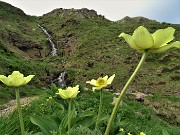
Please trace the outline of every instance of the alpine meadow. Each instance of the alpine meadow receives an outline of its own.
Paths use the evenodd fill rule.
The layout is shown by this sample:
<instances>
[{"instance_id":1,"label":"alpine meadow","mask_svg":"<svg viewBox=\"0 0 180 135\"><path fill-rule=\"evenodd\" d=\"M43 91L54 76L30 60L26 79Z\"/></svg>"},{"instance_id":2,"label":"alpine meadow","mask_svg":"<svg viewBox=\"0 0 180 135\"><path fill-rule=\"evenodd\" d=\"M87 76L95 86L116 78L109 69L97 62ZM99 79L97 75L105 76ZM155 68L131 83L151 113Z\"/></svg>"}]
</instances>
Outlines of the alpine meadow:
<instances>
[{"instance_id":1,"label":"alpine meadow","mask_svg":"<svg viewBox=\"0 0 180 135\"><path fill-rule=\"evenodd\" d=\"M172 24L164 22L159 22L140 16L132 18L127 16L120 20L116 21L112 21L107 19L102 15L97 14L96 10L90 10L86 8L78 9L67 9L59 8L41 16L32 16L25 14L22 10L0 0L0 135L180 135L180 29L180 24Z\"/></svg>"}]
</instances>

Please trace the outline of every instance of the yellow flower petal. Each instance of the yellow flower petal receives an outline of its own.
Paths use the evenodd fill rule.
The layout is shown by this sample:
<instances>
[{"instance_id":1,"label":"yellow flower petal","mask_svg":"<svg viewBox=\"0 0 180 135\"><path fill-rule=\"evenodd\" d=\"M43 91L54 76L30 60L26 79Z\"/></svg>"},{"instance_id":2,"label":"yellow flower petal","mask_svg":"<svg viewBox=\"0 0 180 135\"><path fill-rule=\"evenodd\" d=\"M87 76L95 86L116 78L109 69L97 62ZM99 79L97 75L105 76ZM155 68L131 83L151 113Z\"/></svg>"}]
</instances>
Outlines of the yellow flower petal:
<instances>
[{"instance_id":1,"label":"yellow flower petal","mask_svg":"<svg viewBox=\"0 0 180 135\"><path fill-rule=\"evenodd\" d=\"M5 84L9 86L15 86L15 87L27 84L32 78L34 75L30 75L26 77L23 77L25 76L18 71L13 71L13 73L7 77L3 75L0 75L0 80Z\"/></svg>"},{"instance_id":2,"label":"yellow flower petal","mask_svg":"<svg viewBox=\"0 0 180 135\"><path fill-rule=\"evenodd\" d=\"M103 77L98 78L96 82L96 86L99 87L105 87L103 86L107 84L107 80L108 76L104 76L106 77L101 78Z\"/></svg>"},{"instance_id":3,"label":"yellow flower petal","mask_svg":"<svg viewBox=\"0 0 180 135\"><path fill-rule=\"evenodd\" d=\"M107 74L106 76L103 77L104 80L107 80L108 78Z\"/></svg>"},{"instance_id":4,"label":"yellow flower petal","mask_svg":"<svg viewBox=\"0 0 180 135\"><path fill-rule=\"evenodd\" d=\"M138 49L137 51L140 53L144 53L145 50L143 49Z\"/></svg>"},{"instance_id":5,"label":"yellow flower petal","mask_svg":"<svg viewBox=\"0 0 180 135\"><path fill-rule=\"evenodd\" d=\"M114 73L111 77L109 77L108 81L107 79L107 84L111 84L115 76L115 75Z\"/></svg>"},{"instance_id":6,"label":"yellow flower petal","mask_svg":"<svg viewBox=\"0 0 180 135\"><path fill-rule=\"evenodd\" d=\"M122 128L119 129L120 132L124 132L124 129Z\"/></svg>"},{"instance_id":7,"label":"yellow flower petal","mask_svg":"<svg viewBox=\"0 0 180 135\"><path fill-rule=\"evenodd\" d=\"M66 90L58 89L58 93L55 94L58 94L61 98L65 99L68 99L68 97L66 93Z\"/></svg>"},{"instance_id":8,"label":"yellow flower petal","mask_svg":"<svg viewBox=\"0 0 180 135\"><path fill-rule=\"evenodd\" d=\"M25 81L25 84L24 85L28 83L35 75L30 75L26 77L24 77Z\"/></svg>"},{"instance_id":9,"label":"yellow flower petal","mask_svg":"<svg viewBox=\"0 0 180 135\"><path fill-rule=\"evenodd\" d=\"M6 76L2 75L0 75L0 80L5 84L9 86L10 86L9 81L10 81Z\"/></svg>"},{"instance_id":10,"label":"yellow flower petal","mask_svg":"<svg viewBox=\"0 0 180 135\"><path fill-rule=\"evenodd\" d=\"M102 85L101 87L95 87L91 88L93 89L93 91L102 89Z\"/></svg>"},{"instance_id":11,"label":"yellow flower petal","mask_svg":"<svg viewBox=\"0 0 180 135\"><path fill-rule=\"evenodd\" d=\"M19 77L17 76L16 78L14 75L12 79L12 76L9 82L10 86L12 86L17 87L22 85L26 82L23 77Z\"/></svg>"},{"instance_id":12,"label":"yellow flower petal","mask_svg":"<svg viewBox=\"0 0 180 135\"><path fill-rule=\"evenodd\" d=\"M106 85L111 84L115 76L115 74L110 77L109 76L109 80L107 75L103 77L100 77L96 80L92 79L94 80L88 81L85 83L90 83L92 85L96 87L91 88L94 90L92 91L103 89L101 88L108 86Z\"/></svg>"},{"instance_id":13,"label":"yellow flower petal","mask_svg":"<svg viewBox=\"0 0 180 135\"><path fill-rule=\"evenodd\" d=\"M90 83L91 85L96 86L96 80L92 79L91 81L87 81L86 83Z\"/></svg>"},{"instance_id":14,"label":"yellow flower petal","mask_svg":"<svg viewBox=\"0 0 180 135\"><path fill-rule=\"evenodd\" d=\"M134 32L132 36L133 43L137 46L142 49L147 49L151 48L154 44L153 38L152 36L147 29L142 26L139 26Z\"/></svg>"},{"instance_id":15,"label":"yellow flower petal","mask_svg":"<svg viewBox=\"0 0 180 135\"><path fill-rule=\"evenodd\" d=\"M154 40L154 44L153 48L159 48L159 47L164 45L168 43L174 39L174 35L173 37L175 30L175 29L171 27L169 27L165 29L160 29L156 31L156 32L152 34Z\"/></svg>"},{"instance_id":16,"label":"yellow flower petal","mask_svg":"<svg viewBox=\"0 0 180 135\"><path fill-rule=\"evenodd\" d=\"M74 86L76 87L69 87L65 90L61 89L58 89L58 93L55 94L57 94L62 98L64 99L75 98L80 91L78 91L79 89L79 85Z\"/></svg>"},{"instance_id":17,"label":"yellow flower petal","mask_svg":"<svg viewBox=\"0 0 180 135\"><path fill-rule=\"evenodd\" d=\"M179 41L175 41L177 42L174 42L170 44L168 44L156 49L150 49L149 52L154 53L160 53L165 51L169 49L174 47L179 48L180 48L180 42Z\"/></svg>"},{"instance_id":18,"label":"yellow flower petal","mask_svg":"<svg viewBox=\"0 0 180 135\"><path fill-rule=\"evenodd\" d=\"M143 132L140 132L140 135L147 135Z\"/></svg>"},{"instance_id":19,"label":"yellow flower petal","mask_svg":"<svg viewBox=\"0 0 180 135\"><path fill-rule=\"evenodd\" d=\"M73 87L72 92L71 98L75 98L80 91L78 91L79 89L79 85L75 85L77 86Z\"/></svg>"},{"instance_id":20,"label":"yellow flower petal","mask_svg":"<svg viewBox=\"0 0 180 135\"><path fill-rule=\"evenodd\" d=\"M65 91L66 91L66 94L68 98L72 98L70 97L74 94L73 89L72 87L68 87Z\"/></svg>"},{"instance_id":21,"label":"yellow flower petal","mask_svg":"<svg viewBox=\"0 0 180 135\"><path fill-rule=\"evenodd\" d=\"M12 79L18 77L23 77L25 76L18 71L13 71L11 75L8 76L9 79Z\"/></svg>"},{"instance_id":22,"label":"yellow flower petal","mask_svg":"<svg viewBox=\"0 0 180 135\"><path fill-rule=\"evenodd\" d=\"M80 91L76 90L78 91L76 91L72 94L71 98L75 98ZM79 89L79 88L78 87L78 89Z\"/></svg>"},{"instance_id":23,"label":"yellow flower petal","mask_svg":"<svg viewBox=\"0 0 180 135\"><path fill-rule=\"evenodd\" d=\"M135 45L132 39L132 36L128 34L122 33L118 36L120 37L123 37L125 40L130 46L132 48L138 50L136 49L141 49L139 47Z\"/></svg>"}]
</instances>

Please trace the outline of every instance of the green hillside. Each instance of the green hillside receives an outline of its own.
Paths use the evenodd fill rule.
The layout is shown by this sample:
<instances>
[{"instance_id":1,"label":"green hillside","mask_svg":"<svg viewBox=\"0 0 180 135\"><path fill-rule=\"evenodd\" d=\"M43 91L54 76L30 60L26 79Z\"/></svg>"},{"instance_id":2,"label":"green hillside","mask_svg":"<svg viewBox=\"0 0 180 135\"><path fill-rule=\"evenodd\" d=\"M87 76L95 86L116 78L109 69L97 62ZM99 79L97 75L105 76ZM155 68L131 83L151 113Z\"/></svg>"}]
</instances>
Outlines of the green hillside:
<instances>
[{"instance_id":1,"label":"green hillside","mask_svg":"<svg viewBox=\"0 0 180 135\"><path fill-rule=\"evenodd\" d=\"M118 37L121 32L132 34L135 29L139 26L144 26L152 33L158 29L163 28L172 27L176 29L175 34L175 41L180 41L180 24L159 23L143 17L127 18L114 22L107 19L102 16L97 14L94 10L82 9L77 10L73 9L58 9L39 17L26 15L23 11L4 2L0 2L0 74L9 75L12 71L17 70L21 72L25 75L34 74L36 75L27 88L29 90L37 88L39 89L48 87L55 78L63 71L67 71L67 81L68 85L73 85L78 84L84 87L89 87L86 83L86 81L102 76L116 74L116 76L110 89L115 92L120 92L137 65L142 55L135 50L131 49L124 39ZM129 87L128 92L133 93L139 91L148 95L152 95L146 98L144 104L159 111L159 116L167 122L173 125L179 126L180 122L179 107L180 109L180 82L180 50L176 49L171 49L164 53L156 54L149 54L143 66L133 82ZM50 56L51 49L47 37L38 26L39 23L47 30L56 46L57 50L57 56ZM0 105L15 97L11 94L8 94L4 85L0 85ZM31 94L36 93L35 89ZM24 96L28 95L26 92Z\"/></svg>"}]
</instances>

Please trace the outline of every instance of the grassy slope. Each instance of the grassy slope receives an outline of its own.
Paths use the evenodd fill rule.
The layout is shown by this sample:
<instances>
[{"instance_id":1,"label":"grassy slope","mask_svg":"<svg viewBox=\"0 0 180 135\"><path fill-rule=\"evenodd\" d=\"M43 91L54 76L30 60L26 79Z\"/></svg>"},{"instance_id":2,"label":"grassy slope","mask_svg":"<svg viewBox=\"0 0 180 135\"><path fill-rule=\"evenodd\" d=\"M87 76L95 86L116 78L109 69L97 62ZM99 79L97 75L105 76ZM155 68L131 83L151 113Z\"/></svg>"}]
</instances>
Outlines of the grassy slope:
<instances>
[{"instance_id":1,"label":"grassy slope","mask_svg":"<svg viewBox=\"0 0 180 135\"><path fill-rule=\"evenodd\" d=\"M64 59L65 63L64 65L66 69L71 68L75 70L77 74L74 78L76 82L84 84L85 81L105 74L111 75L115 72L117 75L114 84L114 89L121 89L133 71L139 60L142 54L139 54L134 50L130 48L125 41L117 36L122 32L132 33L139 24L135 24L126 26L125 24L119 24L115 22L110 22L105 20L87 19L72 19L79 23L61 28L60 25L65 24L65 22L69 19L65 18L66 19L57 18L52 21L51 22L52 18L46 17L40 20L45 26L45 27L53 33L54 41L56 42L61 40L62 35L68 36L70 34L77 38L76 42L74 43L76 47L75 51L67 56L64 56L60 58L55 58L52 61L58 64L60 59ZM152 92L157 94L156 90L164 90L163 94L173 94L176 90L179 95L178 91L179 87L178 83L179 65L178 66L179 58L179 50L169 50L168 52L160 54L149 54L149 55L139 74L131 88L133 92L134 91L144 91L146 87ZM175 36L176 40L180 40L179 35L180 27L179 25L165 24L161 24L157 23L151 24L147 23L145 24L140 24L148 28L152 32L160 28L165 28L171 26L175 28L176 30ZM59 48L59 53L61 50ZM72 20L71 17L69 20Z\"/></svg>"},{"instance_id":2,"label":"grassy slope","mask_svg":"<svg viewBox=\"0 0 180 135\"><path fill-rule=\"evenodd\" d=\"M167 24L165 23L160 24L155 22L140 24L123 24L119 22L112 22L104 19L91 19L67 18L62 18L46 16L40 17L39 18L28 16L19 11L15 8L11 7L8 10L7 6L2 7L0 11L2 17L0 21L1 39L0 45L1 49L0 57L1 59L0 70L1 74L8 74L17 69L26 75L31 74L36 74L36 78L31 82L35 86L43 86L47 77L46 68L54 78L60 71L65 70L68 72L68 77L71 82L75 84L80 84L84 86L86 81L104 75L111 75L115 73L116 77L111 88L115 91L120 91L135 68L141 56L134 50L130 48L125 41L117 36L122 32L125 32L131 34L139 25L143 25L153 32L157 29L171 26L175 28L176 30L175 36L176 40L180 40L180 25ZM179 92L180 84L178 83L179 79L179 50L169 50L168 52L160 54L149 54L146 62L133 83L130 87L129 90L133 92L138 91L147 92L148 94L152 94L156 97L164 96L169 105L165 108L173 108L168 112L169 116L172 112L179 112L178 105L179 102L173 101L174 98L179 100ZM25 52L13 46L13 43L6 37L15 37L21 44L25 41L29 41L33 44L39 43L43 49L40 50L42 54L42 58L32 57L36 55L37 51L31 50ZM39 22L51 33L53 40L57 45L59 56L52 57L48 56L49 50L48 44L44 35L37 25ZM72 40L71 47L73 48L73 52L61 54L65 52L70 48L62 49L62 44ZM158 107L159 111L164 107L161 98L159 98L160 101ZM152 105L155 101L153 98L151 99L147 99L148 104ZM162 111L163 115L167 113ZM162 117L166 119L167 115ZM16 34L9 35L14 32ZM0 92L4 94L3 90ZM178 113L174 116L177 117ZM4 89L1 84L1 88ZM5 97L8 97L5 93ZM179 118L175 121L177 122Z\"/></svg>"}]
</instances>

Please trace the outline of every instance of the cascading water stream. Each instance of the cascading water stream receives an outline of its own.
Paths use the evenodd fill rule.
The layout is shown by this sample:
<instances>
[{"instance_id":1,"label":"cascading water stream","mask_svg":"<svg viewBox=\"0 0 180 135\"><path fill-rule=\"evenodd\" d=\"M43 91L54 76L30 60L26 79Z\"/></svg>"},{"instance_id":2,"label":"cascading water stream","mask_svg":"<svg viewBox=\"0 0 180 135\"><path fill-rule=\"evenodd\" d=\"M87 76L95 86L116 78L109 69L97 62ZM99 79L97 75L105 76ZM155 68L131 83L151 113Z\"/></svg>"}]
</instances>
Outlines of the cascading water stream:
<instances>
[{"instance_id":1,"label":"cascading water stream","mask_svg":"<svg viewBox=\"0 0 180 135\"><path fill-rule=\"evenodd\" d=\"M55 83L59 86L63 88L67 87L66 86L66 77L65 79L66 72L61 72L58 77L57 79L53 80L53 83Z\"/></svg>"},{"instance_id":2,"label":"cascading water stream","mask_svg":"<svg viewBox=\"0 0 180 135\"><path fill-rule=\"evenodd\" d=\"M48 39L49 43L50 41L51 51L51 55L53 56L57 56L57 50L55 46L55 45L51 39L51 36L44 27L39 24L38 23L38 27L42 29L43 32L47 35ZM59 78L57 78L51 82L58 84L57 85L63 88L66 87L66 77L65 79L66 72L61 72L58 77Z\"/></svg>"},{"instance_id":3,"label":"cascading water stream","mask_svg":"<svg viewBox=\"0 0 180 135\"><path fill-rule=\"evenodd\" d=\"M50 42L51 50L51 55L53 56L57 56L57 50L55 46L55 45L51 39L51 35L48 33L46 29L44 29L44 27L39 24L38 23L38 27L40 27L44 33L48 36L48 41Z\"/></svg>"}]
</instances>

